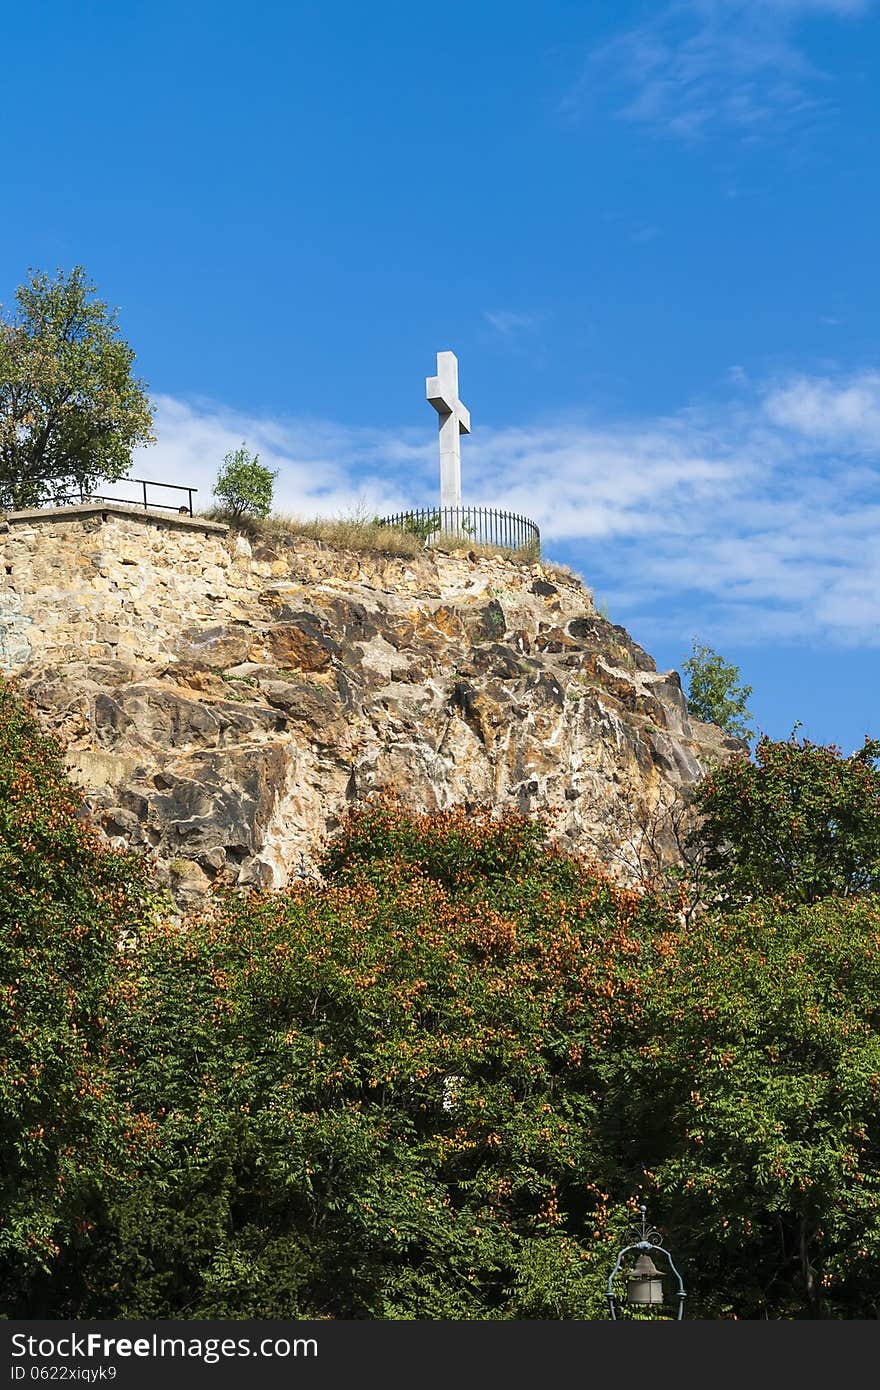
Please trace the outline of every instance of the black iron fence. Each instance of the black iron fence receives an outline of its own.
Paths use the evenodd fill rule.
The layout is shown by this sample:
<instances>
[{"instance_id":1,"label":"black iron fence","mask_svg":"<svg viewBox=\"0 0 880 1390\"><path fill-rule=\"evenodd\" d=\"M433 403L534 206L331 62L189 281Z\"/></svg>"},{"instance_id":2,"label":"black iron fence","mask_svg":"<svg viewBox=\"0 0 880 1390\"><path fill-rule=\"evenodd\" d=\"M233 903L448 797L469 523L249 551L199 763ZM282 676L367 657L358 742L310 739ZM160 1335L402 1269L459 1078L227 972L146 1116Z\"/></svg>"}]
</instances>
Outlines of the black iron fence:
<instances>
[{"instance_id":1,"label":"black iron fence","mask_svg":"<svg viewBox=\"0 0 880 1390\"><path fill-rule=\"evenodd\" d=\"M483 507L448 508L410 510L380 518L380 524L400 528L425 540L426 544L434 544L446 539L498 547L514 551L524 550L540 553L540 532L538 526L528 518L510 512Z\"/></svg>"},{"instance_id":2,"label":"black iron fence","mask_svg":"<svg viewBox=\"0 0 880 1390\"><path fill-rule=\"evenodd\" d=\"M172 511L193 516L193 496L199 489L188 486L137 479L124 479L122 483L134 486L140 489L140 495L133 497L121 497L117 495L99 494L82 489L70 494L55 494L52 499L53 504L59 506L81 504L94 502L119 503L140 507L147 511L155 509ZM172 490L187 494L187 502L178 501L172 502L155 500L154 494L148 493L148 489Z\"/></svg>"}]
</instances>

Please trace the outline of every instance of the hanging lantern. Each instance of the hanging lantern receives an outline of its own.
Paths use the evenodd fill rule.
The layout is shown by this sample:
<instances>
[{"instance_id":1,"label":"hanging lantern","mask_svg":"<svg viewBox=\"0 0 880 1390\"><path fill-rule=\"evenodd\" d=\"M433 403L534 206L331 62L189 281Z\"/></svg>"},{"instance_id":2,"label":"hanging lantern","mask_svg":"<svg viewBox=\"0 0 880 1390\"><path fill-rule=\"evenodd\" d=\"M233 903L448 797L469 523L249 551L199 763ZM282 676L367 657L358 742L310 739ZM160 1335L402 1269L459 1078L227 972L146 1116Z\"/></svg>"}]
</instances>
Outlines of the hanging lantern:
<instances>
[{"instance_id":1,"label":"hanging lantern","mask_svg":"<svg viewBox=\"0 0 880 1390\"><path fill-rule=\"evenodd\" d=\"M664 1300L662 1277L649 1254L643 1252L637 1258L632 1269L626 1276L626 1300L629 1304L642 1305L650 1305L661 1304Z\"/></svg>"},{"instance_id":2,"label":"hanging lantern","mask_svg":"<svg viewBox=\"0 0 880 1390\"><path fill-rule=\"evenodd\" d=\"M619 1275L626 1280L625 1303L635 1308L655 1307L664 1303L664 1272L656 1266L652 1258L652 1252L658 1252L668 1264L667 1275L675 1279L677 1286L673 1291L673 1301L678 1303L677 1311L673 1316L680 1320L683 1315L685 1292L683 1280L672 1259L670 1252L661 1243L660 1232L648 1224L645 1205L639 1207L639 1222L630 1235L630 1242L619 1251L615 1264L608 1278L607 1296L611 1320L617 1320L619 1312L618 1297L615 1291L615 1278ZM632 1266L627 1272L623 1268L625 1257L631 1254L636 1255Z\"/></svg>"}]
</instances>

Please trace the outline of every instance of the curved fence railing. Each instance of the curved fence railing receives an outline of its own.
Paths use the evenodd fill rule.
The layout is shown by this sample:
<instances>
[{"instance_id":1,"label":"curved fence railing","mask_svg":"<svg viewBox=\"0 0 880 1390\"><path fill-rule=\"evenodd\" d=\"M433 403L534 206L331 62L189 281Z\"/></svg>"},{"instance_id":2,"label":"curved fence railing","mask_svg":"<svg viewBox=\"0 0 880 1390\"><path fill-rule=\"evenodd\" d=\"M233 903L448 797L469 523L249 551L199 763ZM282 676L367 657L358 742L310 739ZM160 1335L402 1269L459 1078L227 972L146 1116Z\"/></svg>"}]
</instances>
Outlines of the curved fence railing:
<instances>
[{"instance_id":1,"label":"curved fence railing","mask_svg":"<svg viewBox=\"0 0 880 1390\"><path fill-rule=\"evenodd\" d=\"M506 511L483 507L445 508L409 510L380 518L379 524L397 527L422 538L430 545L447 538L459 541L499 547L515 551L520 550L540 552L540 532L538 526L528 518Z\"/></svg>"}]
</instances>

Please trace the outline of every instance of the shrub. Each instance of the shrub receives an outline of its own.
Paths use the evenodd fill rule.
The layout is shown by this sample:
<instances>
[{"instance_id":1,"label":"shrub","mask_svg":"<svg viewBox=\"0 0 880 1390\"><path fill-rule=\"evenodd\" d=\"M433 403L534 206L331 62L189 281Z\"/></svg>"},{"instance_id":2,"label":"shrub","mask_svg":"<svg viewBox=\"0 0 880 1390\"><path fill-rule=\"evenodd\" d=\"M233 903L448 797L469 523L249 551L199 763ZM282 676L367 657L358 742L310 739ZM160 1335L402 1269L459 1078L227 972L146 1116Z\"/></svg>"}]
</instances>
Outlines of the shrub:
<instances>
[{"instance_id":1,"label":"shrub","mask_svg":"<svg viewBox=\"0 0 880 1390\"><path fill-rule=\"evenodd\" d=\"M714 723L732 736L750 740L754 735L748 723L751 717L747 705L752 692L752 686L738 684L740 673L735 665L727 663L711 648L694 639L691 656L683 662L683 667L689 678L687 697L689 711L699 720Z\"/></svg>"},{"instance_id":2,"label":"shrub","mask_svg":"<svg viewBox=\"0 0 880 1390\"><path fill-rule=\"evenodd\" d=\"M794 905L777 896L680 925L676 911L647 891L628 891L546 842L547 826L520 816L458 811L412 816L392 802L359 807L322 859L324 881L269 896L228 895L185 922L156 912L143 861L107 849L85 821L58 752L8 690L0 690L0 1140L0 1291L10 1317L604 1318L606 1282L637 1194L645 1199L682 1271L695 1317L877 1317L873 1256L880 1233L880 900L860 878L857 894ZM873 799L875 744L854 759L806 754L806 781L785 766L804 752L784 753L781 780L820 821L828 807L812 783Z\"/></svg>"},{"instance_id":3,"label":"shrub","mask_svg":"<svg viewBox=\"0 0 880 1390\"><path fill-rule=\"evenodd\" d=\"M74 1252L97 1222L104 1191L127 1169L133 1134L114 1084L114 1067L106 1031L108 1015L119 1006L120 964L153 908L144 861L106 848L81 815L81 801L65 775L59 748L41 735L31 714L5 686L0 686L0 1030L4 1039L0 1069L0 1297L12 1316L74 1316L82 1290L70 1267Z\"/></svg>"},{"instance_id":4,"label":"shrub","mask_svg":"<svg viewBox=\"0 0 880 1390\"><path fill-rule=\"evenodd\" d=\"M275 478L277 473L260 464L258 455L251 456L244 443L239 448L226 454L213 489L213 495L218 498L222 509L235 519L247 514L264 518L271 511Z\"/></svg>"}]
</instances>

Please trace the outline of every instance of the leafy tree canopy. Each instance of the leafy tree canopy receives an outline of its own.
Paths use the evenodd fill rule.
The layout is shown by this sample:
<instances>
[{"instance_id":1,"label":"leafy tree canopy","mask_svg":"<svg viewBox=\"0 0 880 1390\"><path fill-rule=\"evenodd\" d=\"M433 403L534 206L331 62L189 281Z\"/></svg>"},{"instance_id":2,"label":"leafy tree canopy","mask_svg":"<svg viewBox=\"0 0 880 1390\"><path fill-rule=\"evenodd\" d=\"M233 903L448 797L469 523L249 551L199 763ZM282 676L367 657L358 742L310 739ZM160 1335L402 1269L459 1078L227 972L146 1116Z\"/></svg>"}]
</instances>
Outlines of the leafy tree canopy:
<instances>
[{"instance_id":1,"label":"leafy tree canopy","mask_svg":"<svg viewBox=\"0 0 880 1390\"><path fill-rule=\"evenodd\" d=\"M877 1310L871 1253L880 1234L880 915L877 898L822 902L793 914L768 901L726 918L706 916L686 931L654 900L616 888L579 861L545 851L531 821L456 813L414 817L383 805L358 812L325 862L326 888L236 900L181 932L148 931L141 956L128 958L132 1006L114 1015L114 1033L128 1058L128 1105L155 1128L152 1154L114 1211L107 1277L124 1313L158 1317L183 1306L202 1315L477 1318L605 1316L604 1287L634 1194L644 1195L684 1268L694 1316L866 1316Z\"/></svg>"},{"instance_id":2,"label":"leafy tree canopy","mask_svg":"<svg viewBox=\"0 0 880 1390\"><path fill-rule=\"evenodd\" d=\"M649 979L638 969L647 992L629 1052L633 1074L628 1088L605 1093L609 1112L625 1118L627 1143L617 1152L618 1178L643 1163L657 1196L651 1199L674 1227L675 1248L693 1296L690 1314L747 1318L877 1317L880 1307L871 1269L880 1234L880 901L873 895L849 900L830 898L792 911L768 899L725 918L706 916L692 930L677 935ZM613 1066L620 1086L622 1052Z\"/></svg>"},{"instance_id":3,"label":"leafy tree canopy","mask_svg":"<svg viewBox=\"0 0 880 1390\"><path fill-rule=\"evenodd\" d=\"M606 1022L590 1009L573 1032L570 1014L580 991L599 988L577 946L578 924L564 928L551 908L557 935L531 925L545 914L536 884L523 875L524 911L519 921L477 890L457 897L434 878L394 870L397 855L385 862L385 885L351 875L337 888L229 902L221 915L192 924L188 935L156 933L131 965L135 1008L113 1020L130 1060L130 1105L156 1125L157 1148L117 1210L112 1278L127 1313L158 1316L183 1305L204 1315L472 1318L602 1315L602 1265L619 1215L595 1180L601 1165L593 1138L594 1096L574 1081L583 1060L576 1043ZM585 916L608 910L607 955L617 963L627 935L617 920L615 890L585 882ZM639 906L627 897L625 915L636 918ZM472 853L489 827L474 829ZM433 851L442 835L427 824Z\"/></svg>"},{"instance_id":4,"label":"leafy tree canopy","mask_svg":"<svg viewBox=\"0 0 880 1390\"><path fill-rule=\"evenodd\" d=\"M93 1223L103 1187L128 1169L131 1139L123 1111L113 1105L113 1070L106 1028L119 975L120 947L131 947L153 906L144 861L107 850L81 815L81 801L67 779L58 747L41 736L34 719L5 687L0 687L0 1036L0 1300L26 1309L48 1270L58 1271Z\"/></svg>"},{"instance_id":5,"label":"leafy tree canopy","mask_svg":"<svg viewBox=\"0 0 880 1390\"><path fill-rule=\"evenodd\" d=\"M880 1225L880 897L867 891L793 906L774 896L682 924L675 910L649 893L620 889L583 861L550 848L535 821L459 811L412 817L392 803L358 808L322 861L324 883L266 896L218 895L204 912L182 922L152 901L143 860L109 850L85 823L58 754L8 692L0 697L0 1024L9 1040L0 1067L0 1284L9 1316L114 1317L603 1318L605 1281L640 1194L684 1273L694 1317L877 1316L876 1251Z\"/></svg>"},{"instance_id":6,"label":"leafy tree canopy","mask_svg":"<svg viewBox=\"0 0 880 1390\"><path fill-rule=\"evenodd\" d=\"M690 712L698 719L715 724L733 736L749 740L754 736L749 724L751 717L747 705L752 693L752 686L739 684L740 672L738 667L725 661L711 648L698 642L695 637L691 656L681 663L688 677L687 701Z\"/></svg>"},{"instance_id":7,"label":"leafy tree canopy","mask_svg":"<svg viewBox=\"0 0 880 1390\"><path fill-rule=\"evenodd\" d=\"M786 742L760 738L753 761L743 756L715 769L696 792L695 803L706 819L699 834L708 851L707 860L722 900L736 903L774 894L789 903L810 903L832 895L847 896L880 890L880 741L867 739L861 749L845 758L838 748L799 741L795 733Z\"/></svg>"},{"instance_id":8,"label":"leafy tree canopy","mask_svg":"<svg viewBox=\"0 0 880 1390\"><path fill-rule=\"evenodd\" d=\"M17 313L10 320L0 319L0 506L13 509L40 505L47 500L81 489L87 492L100 480L115 481L128 474L133 447L151 441L151 409L142 383L132 377L133 351L120 337L115 313L93 295L95 289L80 266L67 274L60 270L54 279L42 272L33 272L17 292Z\"/></svg>"},{"instance_id":9,"label":"leafy tree canopy","mask_svg":"<svg viewBox=\"0 0 880 1390\"><path fill-rule=\"evenodd\" d=\"M252 456L244 443L238 449L228 452L225 457L213 490L224 512L235 518L248 514L259 517L265 517L271 512L274 484L277 473L260 464L258 453Z\"/></svg>"}]
</instances>

